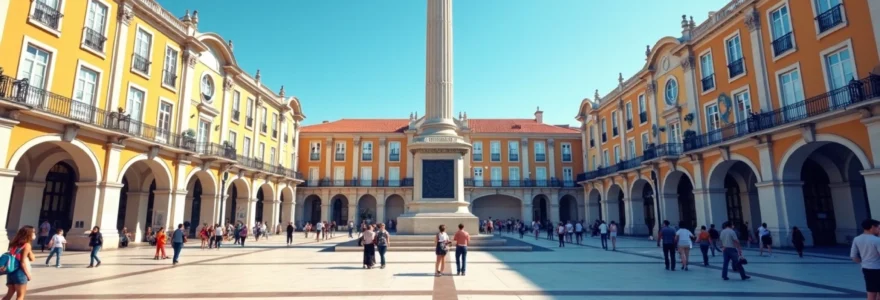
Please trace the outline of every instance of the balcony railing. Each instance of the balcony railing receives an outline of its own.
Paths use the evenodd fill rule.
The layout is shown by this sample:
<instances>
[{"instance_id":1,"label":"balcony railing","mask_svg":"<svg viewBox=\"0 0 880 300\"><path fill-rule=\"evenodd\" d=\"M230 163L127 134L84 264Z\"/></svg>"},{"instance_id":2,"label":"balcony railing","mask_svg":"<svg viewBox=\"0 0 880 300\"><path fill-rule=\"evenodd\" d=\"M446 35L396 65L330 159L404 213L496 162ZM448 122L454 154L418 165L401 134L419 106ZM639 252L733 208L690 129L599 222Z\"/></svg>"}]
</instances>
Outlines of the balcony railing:
<instances>
[{"instance_id":1,"label":"balcony railing","mask_svg":"<svg viewBox=\"0 0 880 300\"><path fill-rule=\"evenodd\" d=\"M705 92L711 90L715 88L715 78L714 74L711 74L701 79L702 87L702 91Z\"/></svg>"},{"instance_id":2,"label":"balcony railing","mask_svg":"<svg viewBox=\"0 0 880 300\"><path fill-rule=\"evenodd\" d=\"M344 161L345 159L345 153L335 153L335 160L338 161Z\"/></svg>"},{"instance_id":3,"label":"balcony railing","mask_svg":"<svg viewBox=\"0 0 880 300\"><path fill-rule=\"evenodd\" d=\"M104 51L105 43L107 39L102 33L88 27L83 28L83 44L88 47L96 51L103 53Z\"/></svg>"},{"instance_id":4,"label":"balcony railing","mask_svg":"<svg viewBox=\"0 0 880 300\"><path fill-rule=\"evenodd\" d=\"M682 144L678 143L666 143L658 145L650 144L645 149L643 155L643 159L646 161L651 160L656 158L671 157L677 157L681 155L682 151Z\"/></svg>"},{"instance_id":5,"label":"balcony railing","mask_svg":"<svg viewBox=\"0 0 880 300\"><path fill-rule=\"evenodd\" d=\"M562 161L565 162L571 162L572 160L572 154L570 153L563 153L562 156Z\"/></svg>"},{"instance_id":6,"label":"balcony railing","mask_svg":"<svg viewBox=\"0 0 880 300\"><path fill-rule=\"evenodd\" d=\"M372 161L372 157L373 157L372 153L362 153L362 161Z\"/></svg>"},{"instance_id":7,"label":"balcony railing","mask_svg":"<svg viewBox=\"0 0 880 300\"><path fill-rule=\"evenodd\" d=\"M848 85L810 98L800 102L788 105L772 111L763 113L753 113L749 118L700 135L686 138L683 144L685 152L696 150L748 135L824 114L830 112L845 109L848 105L870 99L880 97L880 75L872 74L863 79L851 81Z\"/></svg>"},{"instance_id":8,"label":"balcony railing","mask_svg":"<svg viewBox=\"0 0 880 300\"><path fill-rule=\"evenodd\" d=\"M232 120L238 122L240 117L240 111L238 110L232 110Z\"/></svg>"},{"instance_id":9,"label":"balcony railing","mask_svg":"<svg viewBox=\"0 0 880 300\"><path fill-rule=\"evenodd\" d=\"M535 160L538 162L542 162L546 161L546 154L544 153L536 153L535 156Z\"/></svg>"},{"instance_id":10,"label":"balcony railing","mask_svg":"<svg viewBox=\"0 0 880 300\"><path fill-rule=\"evenodd\" d=\"M790 32L776 39L772 43L773 50L774 52L774 56L778 56L788 51L794 47L792 35L792 32Z\"/></svg>"},{"instance_id":11,"label":"balcony railing","mask_svg":"<svg viewBox=\"0 0 880 300\"><path fill-rule=\"evenodd\" d=\"M820 33L824 32L842 23L843 23L843 19L841 10L842 8L842 3L841 3L820 14L815 18L818 24L819 29Z\"/></svg>"},{"instance_id":12,"label":"balcony railing","mask_svg":"<svg viewBox=\"0 0 880 300\"><path fill-rule=\"evenodd\" d=\"M250 116L246 117L246 126L248 127L252 127L254 122L254 118Z\"/></svg>"},{"instance_id":13,"label":"balcony railing","mask_svg":"<svg viewBox=\"0 0 880 300\"><path fill-rule=\"evenodd\" d=\"M319 161L320 159L320 153L310 153L310 155L309 157L311 161Z\"/></svg>"},{"instance_id":14,"label":"balcony railing","mask_svg":"<svg viewBox=\"0 0 880 300\"><path fill-rule=\"evenodd\" d=\"M740 58L728 64L729 78L734 78L744 73L745 71L744 58Z\"/></svg>"},{"instance_id":15,"label":"balcony railing","mask_svg":"<svg viewBox=\"0 0 880 300\"><path fill-rule=\"evenodd\" d=\"M509 153L508 158L509 161L514 162L519 161L519 154L517 153Z\"/></svg>"},{"instance_id":16,"label":"balcony railing","mask_svg":"<svg viewBox=\"0 0 880 300\"><path fill-rule=\"evenodd\" d=\"M391 153L389 156L389 161L399 162L400 160L400 154L398 153Z\"/></svg>"},{"instance_id":17,"label":"balcony railing","mask_svg":"<svg viewBox=\"0 0 880 300\"><path fill-rule=\"evenodd\" d=\"M141 56L137 54L132 54L132 68L144 74L150 74L148 73L149 69L150 64L151 66L151 61L146 57Z\"/></svg>"},{"instance_id":18,"label":"balcony railing","mask_svg":"<svg viewBox=\"0 0 880 300\"><path fill-rule=\"evenodd\" d=\"M639 120L640 124L647 122L647 115L646 111L644 111L639 113Z\"/></svg>"},{"instance_id":19,"label":"balcony railing","mask_svg":"<svg viewBox=\"0 0 880 300\"><path fill-rule=\"evenodd\" d=\"M626 122L626 126L627 130L629 130L633 129L633 124L632 119L627 119Z\"/></svg>"},{"instance_id":20,"label":"balcony railing","mask_svg":"<svg viewBox=\"0 0 880 300\"><path fill-rule=\"evenodd\" d=\"M35 3L36 5L31 19L36 21L54 30L59 30L60 19L64 16L58 10L48 5L41 1L36 1Z\"/></svg>"},{"instance_id":21,"label":"balcony railing","mask_svg":"<svg viewBox=\"0 0 880 300\"><path fill-rule=\"evenodd\" d=\"M482 153L473 153L473 161L475 161L479 162L483 161L483 158Z\"/></svg>"},{"instance_id":22,"label":"balcony railing","mask_svg":"<svg viewBox=\"0 0 880 300\"><path fill-rule=\"evenodd\" d=\"M501 154L499 153L491 153L491 161L496 162L500 162L501 160Z\"/></svg>"},{"instance_id":23,"label":"balcony railing","mask_svg":"<svg viewBox=\"0 0 880 300\"><path fill-rule=\"evenodd\" d=\"M198 153L204 156L213 157L221 157L226 158L232 160L236 160L238 156L236 148L230 145L222 145L215 143L208 142L208 143L196 143L197 154Z\"/></svg>"},{"instance_id":24,"label":"balcony railing","mask_svg":"<svg viewBox=\"0 0 880 300\"><path fill-rule=\"evenodd\" d=\"M532 180L528 179L514 180L484 180L470 178L466 178L464 181L465 186L470 187L522 187L526 188L533 187L575 187L576 183L571 180L563 180L561 181L556 179L546 180Z\"/></svg>"},{"instance_id":25,"label":"balcony railing","mask_svg":"<svg viewBox=\"0 0 880 300\"><path fill-rule=\"evenodd\" d=\"M163 84L172 88L176 87L177 78L176 71L174 70L163 70Z\"/></svg>"}]
</instances>

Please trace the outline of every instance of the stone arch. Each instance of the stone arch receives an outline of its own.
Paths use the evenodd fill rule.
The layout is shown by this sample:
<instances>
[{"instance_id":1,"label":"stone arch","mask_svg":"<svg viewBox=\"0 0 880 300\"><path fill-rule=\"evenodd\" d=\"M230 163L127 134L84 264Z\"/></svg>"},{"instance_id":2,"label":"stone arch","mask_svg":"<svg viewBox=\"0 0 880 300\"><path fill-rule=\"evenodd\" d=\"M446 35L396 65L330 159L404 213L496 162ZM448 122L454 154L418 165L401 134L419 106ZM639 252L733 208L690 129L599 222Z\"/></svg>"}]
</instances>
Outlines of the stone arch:
<instances>
[{"instance_id":1,"label":"stone arch","mask_svg":"<svg viewBox=\"0 0 880 300\"><path fill-rule=\"evenodd\" d=\"M388 225L389 230L396 231L397 218L405 212L405 201L403 197L397 194L392 194L386 198L385 203L385 218L394 221L394 223Z\"/></svg>"},{"instance_id":2,"label":"stone arch","mask_svg":"<svg viewBox=\"0 0 880 300\"><path fill-rule=\"evenodd\" d=\"M522 219L522 201L520 198L502 194L488 194L472 199L472 211L479 219L484 220L490 217L494 220L497 219L505 220L510 219Z\"/></svg>"},{"instance_id":3,"label":"stone arch","mask_svg":"<svg viewBox=\"0 0 880 300\"><path fill-rule=\"evenodd\" d=\"M614 183L609 186L606 196L604 217L602 219L609 223L614 221L618 224L619 228L625 228L627 221L625 200L626 196L622 187L618 183Z\"/></svg>"},{"instance_id":4,"label":"stone arch","mask_svg":"<svg viewBox=\"0 0 880 300\"><path fill-rule=\"evenodd\" d=\"M861 163L862 167L868 170L872 166L870 161L864 151L858 145L846 138L832 134L816 134L815 138L815 142L808 143L803 140L800 140L792 145L785 153L780 161L778 173L778 178L792 178L800 175L800 164L813 152L820 147L829 143L836 143L850 150Z\"/></svg>"},{"instance_id":5,"label":"stone arch","mask_svg":"<svg viewBox=\"0 0 880 300\"><path fill-rule=\"evenodd\" d=\"M684 223L684 227L693 231L697 224L698 215L696 209L696 204L693 192L694 186L691 175L683 168L680 167L667 173L664 179L661 206L661 217L673 224L678 225Z\"/></svg>"},{"instance_id":6,"label":"stone arch","mask_svg":"<svg viewBox=\"0 0 880 300\"><path fill-rule=\"evenodd\" d=\"M368 194L363 194L358 200L357 205L357 209L355 213L355 219L358 225L364 221L367 221L367 223L377 223L382 221L376 221L377 213L378 202L374 195Z\"/></svg>"},{"instance_id":7,"label":"stone arch","mask_svg":"<svg viewBox=\"0 0 880 300\"><path fill-rule=\"evenodd\" d=\"M629 226L624 229L627 234L631 234L642 235L652 233L656 227L656 199L654 187L651 181L644 178L639 178L633 182L630 189L631 213L632 219Z\"/></svg>"},{"instance_id":8,"label":"stone arch","mask_svg":"<svg viewBox=\"0 0 880 300\"><path fill-rule=\"evenodd\" d=\"M662 193L666 193L666 192L671 190L675 190L679 183L682 178L684 178L690 181L691 185L694 185L693 177L688 170L682 167L678 166L673 170L668 171L664 177L661 186L662 184L663 189ZM682 177L683 174L686 177Z\"/></svg>"},{"instance_id":9,"label":"stone arch","mask_svg":"<svg viewBox=\"0 0 880 300\"><path fill-rule=\"evenodd\" d=\"M720 229L722 224L729 221L738 231L741 239L748 239L747 233L755 223L760 223L760 201L755 184L762 181L759 168L748 158L737 154L731 154L730 160L720 160L713 164L709 170L706 187L709 187L704 197L702 214L699 224L708 226L713 225Z\"/></svg>"},{"instance_id":10,"label":"stone arch","mask_svg":"<svg viewBox=\"0 0 880 300\"><path fill-rule=\"evenodd\" d=\"M596 188L594 188L589 191L587 202L587 215L588 221L592 222L596 220L601 219L601 206L602 194L600 190Z\"/></svg>"},{"instance_id":11,"label":"stone arch","mask_svg":"<svg viewBox=\"0 0 880 300\"><path fill-rule=\"evenodd\" d=\"M570 194L563 194L559 200L559 215L560 221L565 222L571 221L573 224L581 221L583 217L579 214L578 203L578 198Z\"/></svg>"},{"instance_id":12,"label":"stone arch","mask_svg":"<svg viewBox=\"0 0 880 300\"><path fill-rule=\"evenodd\" d=\"M350 215L349 205L350 206L350 201L346 195L340 194L336 194L330 198L327 206L329 210L329 219L325 220L328 222L335 222L338 224L346 225L350 219L351 221L353 216Z\"/></svg>"},{"instance_id":13,"label":"stone arch","mask_svg":"<svg viewBox=\"0 0 880 300\"><path fill-rule=\"evenodd\" d=\"M254 198L256 202L254 214L256 222L268 222L267 226L273 225L274 216L273 212L274 212L276 196L274 188L268 181L264 181L256 190L255 188Z\"/></svg>"},{"instance_id":14,"label":"stone arch","mask_svg":"<svg viewBox=\"0 0 880 300\"><path fill-rule=\"evenodd\" d=\"M657 60L663 56L659 55L665 51L660 51L667 46L676 46L682 44L676 37L667 36L658 40L655 44L650 50L650 54L646 61L646 69L650 66L655 66L658 62Z\"/></svg>"},{"instance_id":15,"label":"stone arch","mask_svg":"<svg viewBox=\"0 0 880 300\"><path fill-rule=\"evenodd\" d=\"M229 199L218 202L217 191L218 193L216 179L212 172L196 167L191 170L185 177L185 181L187 194L185 204L183 219L185 224L189 223L190 232L193 236L203 224L208 224L225 223L221 215L222 207L218 206L225 201L231 201ZM221 195L220 199L226 199Z\"/></svg>"},{"instance_id":16,"label":"stone arch","mask_svg":"<svg viewBox=\"0 0 880 300\"><path fill-rule=\"evenodd\" d=\"M122 182L122 178L131 166L137 163L144 163L153 174L155 181L156 179L157 188L162 189L171 189L173 186L171 171L165 163L160 158L156 157L150 160L146 154L139 154L126 162L122 167L115 182L121 184Z\"/></svg>"},{"instance_id":17,"label":"stone arch","mask_svg":"<svg viewBox=\"0 0 880 300\"><path fill-rule=\"evenodd\" d=\"M212 192L213 193L217 193L219 185L218 183L219 181L215 175L211 170L206 170L199 167L195 167L186 175L184 183L187 182L187 187L192 180L193 177L196 177L202 182L203 186L209 187L204 189Z\"/></svg>"},{"instance_id":18,"label":"stone arch","mask_svg":"<svg viewBox=\"0 0 880 300\"><path fill-rule=\"evenodd\" d=\"M48 134L42 136L36 137L26 142L15 151L7 164L7 169L15 169L18 163L31 149L39 146L44 143L48 143L48 145L56 146L62 149L69 154L77 166L79 178L80 182L100 182L102 179L101 165L95 154L82 141L76 140L69 142L63 142L61 134ZM31 176L37 176L36 172Z\"/></svg>"},{"instance_id":19,"label":"stone arch","mask_svg":"<svg viewBox=\"0 0 880 300\"><path fill-rule=\"evenodd\" d=\"M227 200L226 202L224 219L225 219L232 223L241 222L247 225L249 221L247 216L249 203L252 199L250 189L250 183L245 178L237 177L228 182L224 189Z\"/></svg>"},{"instance_id":20,"label":"stone arch","mask_svg":"<svg viewBox=\"0 0 880 300\"><path fill-rule=\"evenodd\" d=\"M301 106L300 100L296 97L290 97L287 102L287 106L291 108L293 115L295 119L304 119L305 117L304 113Z\"/></svg>"},{"instance_id":21,"label":"stone arch","mask_svg":"<svg viewBox=\"0 0 880 300\"><path fill-rule=\"evenodd\" d=\"M551 215L551 201L549 197L543 194L538 194L533 197L532 202L532 208L533 212L532 216L533 220L543 222L549 221L551 217L556 217Z\"/></svg>"},{"instance_id":22,"label":"stone arch","mask_svg":"<svg viewBox=\"0 0 880 300\"><path fill-rule=\"evenodd\" d=\"M760 171L752 161L748 158L739 154L731 153L730 155L730 159L726 160L720 159L713 164L709 169L708 186L710 187L723 186L724 175L726 175L729 169L738 162L745 164L752 172L756 177L758 182L762 182Z\"/></svg>"},{"instance_id":23,"label":"stone arch","mask_svg":"<svg viewBox=\"0 0 880 300\"><path fill-rule=\"evenodd\" d=\"M309 223L314 224L322 221L322 200L319 195L315 194L310 194L304 198L303 205L303 211L302 224Z\"/></svg>"},{"instance_id":24,"label":"stone arch","mask_svg":"<svg viewBox=\"0 0 880 300\"><path fill-rule=\"evenodd\" d=\"M197 39L205 44L212 49L215 50L214 53L219 54L221 59L227 64L225 65L230 65L238 67L238 65L233 52L229 47L227 43L220 35L216 33L209 32L207 33L203 33L197 36Z\"/></svg>"}]
</instances>

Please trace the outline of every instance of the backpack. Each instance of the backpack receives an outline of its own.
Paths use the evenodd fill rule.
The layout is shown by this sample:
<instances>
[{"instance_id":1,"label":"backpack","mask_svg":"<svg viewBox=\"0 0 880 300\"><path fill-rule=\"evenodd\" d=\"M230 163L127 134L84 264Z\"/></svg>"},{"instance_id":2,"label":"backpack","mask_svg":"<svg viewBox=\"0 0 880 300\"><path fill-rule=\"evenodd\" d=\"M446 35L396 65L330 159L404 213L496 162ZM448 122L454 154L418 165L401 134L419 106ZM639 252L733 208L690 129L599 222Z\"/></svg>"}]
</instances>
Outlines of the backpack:
<instances>
[{"instance_id":1,"label":"backpack","mask_svg":"<svg viewBox=\"0 0 880 300\"><path fill-rule=\"evenodd\" d=\"M379 231L381 232L377 233L377 237L376 241L377 245L385 246L387 243L387 236L385 232L383 231Z\"/></svg>"},{"instance_id":2,"label":"backpack","mask_svg":"<svg viewBox=\"0 0 880 300\"><path fill-rule=\"evenodd\" d=\"M11 251L0 255L0 275L6 275L15 272L19 269L20 265L20 260L15 256L20 254L22 248L17 248L14 255Z\"/></svg>"}]
</instances>

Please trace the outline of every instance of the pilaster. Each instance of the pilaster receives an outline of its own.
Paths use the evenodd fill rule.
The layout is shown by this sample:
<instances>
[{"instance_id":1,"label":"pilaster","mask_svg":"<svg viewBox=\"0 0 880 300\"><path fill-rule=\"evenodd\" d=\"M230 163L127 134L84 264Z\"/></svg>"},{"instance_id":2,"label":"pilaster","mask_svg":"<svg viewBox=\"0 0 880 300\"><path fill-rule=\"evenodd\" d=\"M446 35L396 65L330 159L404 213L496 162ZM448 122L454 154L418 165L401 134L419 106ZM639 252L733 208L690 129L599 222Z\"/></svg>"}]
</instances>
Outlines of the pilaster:
<instances>
[{"instance_id":1,"label":"pilaster","mask_svg":"<svg viewBox=\"0 0 880 300\"><path fill-rule=\"evenodd\" d=\"M11 140L12 130L19 122L15 120L3 118L0 118L0 144L9 145ZM0 147L0 157L4 158L8 157L8 146L3 146L5 147ZM4 161L0 163L0 167L7 165L5 158ZM0 7L3 7L1 2L9 0L0 0ZM16 166L10 166L13 170ZM0 12L0 14L4 14L7 12ZM0 24L0 28L2 28L3 24ZM0 32L0 36L2 36L2 32ZM0 71L2 71L1 67Z\"/></svg>"},{"instance_id":2,"label":"pilaster","mask_svg":"<svg viewBox=\"0 0 880 300\"><path fill-rule=\"evenodd\" d=\"M151 225L155 231L162 227L168 228L173 221L171 220L173 213L174 192L170 190L157 190L153 191L154 195L152 222Z\"/></svg>"},{"instance_id":3,"label":"pilaster","mask_svg":"<svg viewBox=\"0 0 880 300\"><path fill-rule=\"evenodd\" d=\"M223 195L217 195L205 193L201 195L201 207L199 213L199 217L200 223L214 224L218 223L219 217L223 206L220 205ZM190 219L190 216L184 216L183 220ZM202 224L193 224L190 226L198 226ZM171 225L176 225L176 223ZM191 199L188 201L192 201Z\"/></svg>"},{"instance_id":4,"label":"pilaster","mask_svg":"<svg viewBox=\"0 0 880 300\"><path fill-rule=\"evenodd\" d=\"M684 70L684 93L687 107L689 112L695 114L693 125L688 128L698 133L702 132L702 118L699 117L703 109L698 108L698 98L696 80L696 75L694 71L696 64L694 56L692 52L688 51L688 56L683 58L681 64ZM682 132L685 130L683 127Z\"/></svg>"},{"instance_id":5,"label":"pilaster","mask_svg":"<svg viewBox=\"0 0 880 300\"><path fill-rule=\"evenodd\" d=\"M115 237L118 242L119 236L117 226L119 207L120 193L123 186L124 185L115 183L106 182L100 185L101 202L99 212L99 225L101 228L101 235ZM114 243L111 245L105 245L110 249L118 247L118 243Z\"/></svg>"},{"instance_id":6,"label":"pilaster","mask_svg":"<svg viewBox=\"0 0 880 300\"><path fill-rule=\"evenodd\" d=\"M407 159L406 164L406 178L414 178L414 154L410 151L405 151ZM413 142L413 133L408 131L407 136L407 146ZM470 170L469 169L470 160L465 160L466 170Z\"/></svg>"},{"instance_id":7,"label":"pilaster","mask_svg":"<svg viewBox=\"0 0 880 300\"><path fill-rule=\"evenodd\" d=\"M130 23L134 16L133 6L130 3L124 2L118 5L116 30L114 36L114 43L112 55L110 81L110 87L107 95L105 111L110 112L115 112L119 106L119 101L122 89L122 80L125 70L125 59L128 58L126 48L128 44L129 28ZM3 7L2 2L9 0L0 0L0 7ZM6 10L4 9L4 15Z\"/></svg>"},{"instance_id":8,"label":"pilaster","mask_svg":"<svg viewBox=\"0 0 880 300\"><path fill-rule=\"evenodd\" d=\"M756 184L761 202L760 200L761 222L768 223L768 229L774 237L773 242L773 246L790 246L790 231L793 226L798 226L803 233L806 239L805 244L809 246L813 245L812 235L806 220L805 205L803 199L803 182L797 181L786 182L778 181L765 181Z\"/></svg>"},{"instance_id":9,"label":"pilaster","mask_svg":"<svg viewBox=\"0 0 880 300\"><path fill-rule=\"evenodd\" d=\"M291 164L291 168L295 170L299 170L298 165L300 150L299 146L300 144L300 125L299 121L294 120L294 133L293 137L294 145L293 150L295 154L295 158ZM306 169L304 173L309 172Z\"/></svg>"},{"instance_id":10,"label":"pilaster","mask_svg":"<svg viewBox=\"0 0 880 300\"><path fill-rule=\"evenodd\" d=\"M386 149L387 140L384 136L379 139L379 168L378 173L379 179L383 180L387 183L389 179L386 176L386 162L387 158ZM410 166L415 163L411 160L407 162Z\"/></svg>"},{"instance_id":11,"label":"pilaster","mask_svg":"<svg viewBox=\"0 0 880 300\"><path fill-rule=\"evenodd\" d=\"M231 121L231 112L232 114L231 106L233 94L234 79L227 75L224 79L223 86L223 96L222 109L220 113L221 120L220 125L220 139L221 143L228 140L229 124ZM280 149L279 152L283 152Z\"/></svg>"},{"instance_id":12,"label":"pilaster","mask_svg":"<svg viewBox=\"0 0 880 300\"><path fill-rule=\"evenodd\" d=\"M0 169L0 186L9 187L13 186L14 177L18 175L18 171L7 169ZM0 228L0 246L3 250L8 248L8 237L6 228L5 226ZM0 194L0 207L9 207L11 193L5 192ZM7 224L8 218L10 215L8 210L0 209L0 224Z\"/></svg>"},{"instance_id":13,"label":"pilaster","mask_svg":"<svg viewBox=\"0 0 880 300\"><path fill-rule=\"evenodd\" d=\"M359 166L359 163L362 157L360 155L361 141L361 137L355 137L353 141L353 154L351 159L353 166L352 173L353 175L351 179L356 179L361 180L361 174Z\"/></svg>"},{"instance_id":14,"label":"pilaster","mask_svg":"<svg viewBox=\"0 0 880 300\"><path fill-rule=\"evenodd\" d=\"M94 226L98 226L100 222L99 215L101 201L100 197L100 183L96 182L77 182L74 210L73 213L73 226L69 231L67 235L68 242L68 248L72 250L84 250L88 249L88 239L87 235Z\"/></svg>"},{"instance_id":15,"label":"pilaster","mask_svg":"<svg viewBox=\"0 0 880 300\"><path fill-rule=\"evenodd\" d=\"M522 138L520 142L520 148L522 152L521 160L522 168L521 174L523 179L531 179L530 172L529 164L531 157L529 154L529 142L528 138ZM531 201L531 198L526 199Z\"/></svg>"},{"instance_id":16,"label":"pilaster","mask_svg":"<svg viewBox=\"0 0 880 300\"><path fill-rule=\"evenodd\" d=\"M11 0L0 0L0 41L4 40L3 39L3 35L5 31L5 27L6 21L8 15L10 3Z\"/></svg>"},{"instance_id":17,"label":"pilaster","mask_svg":"<svg viewBox=\"0 0 880 300\"><path fill-rule=\"evenodd\" d=\"M706 189L694 190L695 198L698 209L697 222L698 226L703 225L715 224L719 229L722 224L728 220L726 194L724 188L708 188ZM702 205L703 210L700 209Z\"/></svg>"},{"instance_id":18,"label":"pilaster","mask_svg":"<svg viewBox=\"0 0 880 300\"><path fill-rule=\"evenodd\" d=\"M834 202L833 204L836 223L836 236L838 243L848 243L847 236L854 237L863 231L860 227L861 221L869 218L866 209L865 211L866 203L861 188L849 182L844 182L840 183L831 183L829 186L831 190L831 196Z\"/></svg>"},{"instance_id":19,"label":"pilaster","mask_svg":"<svg viewBox=\"0 0 880 300\"><path fill-rule=\"evenodd\" d=\"M880 214L880 169L874 168L875 169L864 170L860 172L864 179L865 183L865 187L868 199L867 200L869 204L870 210L870 215L876 219Z\"/></svg>"},{"instance_id":20,"label":"pilaster","mask_svg":"<svg viewBox=\"0 0 880 300\"><path fill-rule=\"evenodd\" d=\"M333 179L333 175L331 165L332 160L334 159L333 152L335 148L333 138L329 137L326 139L324 160L325 162L325 174L324 178L328 180Z\"/></svg>"},{"instance_id":21,"label":"pilaster","mask_svg":"<svg viewBox=\"0 0 880 300\"><path fill-rule=\"evenodd\" d=\"M755 75L757 89L756 90L757 97L761 106L761 111L768 112L773 110L766 64L765 57L765 47L761 33L761 23L759 11L754 6L745 13L745 21L748 26L750 34L751 48L753 66Z\"/></svg>"},{"instance_id":22,"label":"pilaster","mask_svg":"<svg viewBox=\"0 0 880 300\"><path fill-rule=\"evenodd\" d=\"M875 46L877 51L876 55L880 58L880 2L874 1L868 1L868 7L870 15L872 27L872 31L874 36ZM0 25L0 29L2 29L2 25ZM0 4L1 8L3 4ZM876 216L875 214L871 216ZM1 3L4 1L0 1ZM1 17L0 21L2 21Z\"/></svg>"},{"instance_id":23,"label":"pilaster","mask_svg":"<svg viewBox=\"0 0 880 300\"><path fill-rule=\"evenodd\" d=\"M127 196L125 218L124 226L132 233L133 243L141 242L144 240L146 227L147 227L146 220L148 208L148 202L149 192L128 192Z\"/></svg>"},{"instance_id":24,"label":"pilaster","mask_svg":"<svg viewBox=\"0 0 880 300\"><path fill-rule=\"evenodd\" d=\"M198 60L198 53L187 47L187 48L183 50L183 65L180 83L181 88L178 95L179 95L178 103L177 130L181 134L189 129L190 111L192 104L191 100L195 75L195 66ZM118 53L125 53L123 52L115 52Z\"/></svg>"},{"instance_id":25,"label":"pilaster","mask_svg":"<svg viewBox=\"0 0 880 300\"><path fill-rule=\"evenodd\" d=\"M555 161L555 142L552 138L547 140L547 151L549 158L548 157L549 173L549 182L554 182L557 177L555 166L556 166Z\"/></svg>"}]
</instances>

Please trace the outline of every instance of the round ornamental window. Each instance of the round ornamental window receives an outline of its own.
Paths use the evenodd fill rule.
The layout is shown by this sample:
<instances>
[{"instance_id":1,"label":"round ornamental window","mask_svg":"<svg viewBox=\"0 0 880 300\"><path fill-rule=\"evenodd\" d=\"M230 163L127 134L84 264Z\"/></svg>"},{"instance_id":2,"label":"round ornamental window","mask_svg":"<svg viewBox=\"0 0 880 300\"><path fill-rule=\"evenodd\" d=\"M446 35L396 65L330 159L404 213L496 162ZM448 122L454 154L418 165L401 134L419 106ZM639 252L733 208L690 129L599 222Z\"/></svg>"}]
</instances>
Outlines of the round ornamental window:
<instances>
[{"instance_id":1,"label":"round ornamental window","mask_svg":"<svg viewBox=\"0 0 880 300\"><path fill-rule=\"evenodd\" d=\"M215 86L212 77L207 74L204 74L201 80L201 93L206 101L211 102L213 96L215 92Z\"/></svg>"},{"instance_id":2,"label":"round ornamental window","mask_svg":"<svg viewBox=\"0 0 880 300\"><path fill-rule=\"evenodd\" d=\"M665 86L665 99L667 104L672 105L676 103L677 102L678 90L677 82L673 79L669 79L671 80L668 80Z\"/></svg>"}]
</instances>

